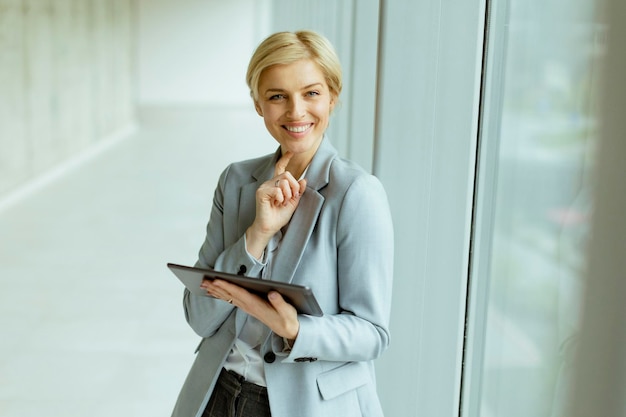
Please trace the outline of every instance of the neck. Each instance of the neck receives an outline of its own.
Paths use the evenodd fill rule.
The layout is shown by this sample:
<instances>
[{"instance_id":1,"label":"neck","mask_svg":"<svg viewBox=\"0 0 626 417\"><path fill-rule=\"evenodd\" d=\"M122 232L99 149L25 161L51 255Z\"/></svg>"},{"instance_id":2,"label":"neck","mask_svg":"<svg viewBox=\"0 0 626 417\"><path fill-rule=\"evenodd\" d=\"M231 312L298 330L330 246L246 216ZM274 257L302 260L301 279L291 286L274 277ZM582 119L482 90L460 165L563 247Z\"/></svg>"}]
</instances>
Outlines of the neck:
<instances>
[{"instance_id":1,"label":"neck","mask_svg":"<svg viewBox=\"0 0 626 417\"><path fill-rule=\"evenodd\" d=\"M299 180L312 159L313 158L306 158L302 160L296 161L292 160L295 158L294 156L288 165L286 170L290 172L296 180Z\"/></svg>"},{"instance_id":2,"label":"neck","mask_svg":"<svg viewBox=\"0 0 626 417\"><path fill-rule=\"evenodd\" d=\"M302 175L311 162L313 158L319 149L320 146L323 139L323 136L315 145L314 147L302 153L296 153L290 160L287 166L286 170L290 172L298 181ZM283 153L286 151L282 150L280 151Z\"/></svg>"}]
</instances>

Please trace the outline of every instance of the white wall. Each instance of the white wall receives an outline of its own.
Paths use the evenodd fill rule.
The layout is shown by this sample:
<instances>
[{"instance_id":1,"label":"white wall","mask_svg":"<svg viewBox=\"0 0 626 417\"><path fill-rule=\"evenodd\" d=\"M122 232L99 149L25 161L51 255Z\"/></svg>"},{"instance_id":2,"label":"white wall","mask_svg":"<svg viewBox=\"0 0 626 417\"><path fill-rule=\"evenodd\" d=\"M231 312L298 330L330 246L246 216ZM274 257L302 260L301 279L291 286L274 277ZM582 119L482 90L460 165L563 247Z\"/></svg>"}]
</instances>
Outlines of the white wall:
<instances>
[{"instance_id":1,"label":"white wall","mask_svg":"<svg viewBox=\"0 0 626 417\"><path fill-rule=\"evenodd\" d=\"M255 47L266 33L267 9L264 1L246 0L138 0L138 93L138 105L143 106L202 105L238 105L250 103L245 77L248 61Z\"/></svg>"},{"instance_id":2,"label":"white wall","mask_svg":"<svg viewBox=\"0 0 626 417\"><path fill-rule=\"evenodd\" d=\"M484 1L397 0L383 2L381 35L382 41L375 162L375 173L379 175L388 193L396 231L395 271L391 326L391 347L378 362L379 390L385 411L390 416L428 416L447 417L458 416L470 231L477 130L484 9Z\"/></svg>"},{"instance_id":3,"label":"white wall","mask_svg":"<svg viewBox=\"0 0 626 417\"><path fill-rule=\"evenodd\" d=\"M57 0L0 0L0 150L0 197L13 193L24 184L68 160L94 144L132 125L134 116L132 98L132 0L91 1Z\"/></svg>"}]
</instances>

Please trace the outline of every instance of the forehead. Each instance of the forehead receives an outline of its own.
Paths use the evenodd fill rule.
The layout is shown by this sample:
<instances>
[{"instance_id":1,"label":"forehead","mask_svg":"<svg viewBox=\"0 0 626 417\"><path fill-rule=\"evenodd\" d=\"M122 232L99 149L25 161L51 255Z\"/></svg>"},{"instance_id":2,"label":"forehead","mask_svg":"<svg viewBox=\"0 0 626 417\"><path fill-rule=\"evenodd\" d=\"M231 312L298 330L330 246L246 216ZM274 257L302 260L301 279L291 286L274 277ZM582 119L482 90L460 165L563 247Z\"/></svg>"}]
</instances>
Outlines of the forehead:
<instances>
[{"instance_id":1,"label":"forehead","mask_svg":"<svg viewBox=\"0 0 626 417\"><path fill-rule=\"evenodd\" d=\"M275 65L265 69L261 74L259 80L259 91L261 94L268 89L293 90L298 90L314 84L321 84L326 87L325 75L320 68L313 60L301 60L288 64Z\"/></svg>"}]
</instances>

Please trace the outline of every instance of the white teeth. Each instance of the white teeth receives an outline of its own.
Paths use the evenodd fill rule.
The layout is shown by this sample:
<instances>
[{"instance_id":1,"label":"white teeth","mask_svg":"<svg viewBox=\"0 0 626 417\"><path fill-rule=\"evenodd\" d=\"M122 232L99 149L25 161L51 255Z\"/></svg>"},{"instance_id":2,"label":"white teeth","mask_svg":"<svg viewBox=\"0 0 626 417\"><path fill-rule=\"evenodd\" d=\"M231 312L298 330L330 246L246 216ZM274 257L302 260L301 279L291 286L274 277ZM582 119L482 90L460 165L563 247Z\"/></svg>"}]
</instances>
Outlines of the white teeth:
<instances>
[{"instance_id":1,"label":"white teeth","mask_svg":"<svg viewBox=\"0 0 626 417\"><path fill-rule=\"evenodd\" d=\"M295 133L301 133L307 130L310 126L311 125L306 125L302 126L285 126L288 131Z\"/></svg>"}]
</instances>

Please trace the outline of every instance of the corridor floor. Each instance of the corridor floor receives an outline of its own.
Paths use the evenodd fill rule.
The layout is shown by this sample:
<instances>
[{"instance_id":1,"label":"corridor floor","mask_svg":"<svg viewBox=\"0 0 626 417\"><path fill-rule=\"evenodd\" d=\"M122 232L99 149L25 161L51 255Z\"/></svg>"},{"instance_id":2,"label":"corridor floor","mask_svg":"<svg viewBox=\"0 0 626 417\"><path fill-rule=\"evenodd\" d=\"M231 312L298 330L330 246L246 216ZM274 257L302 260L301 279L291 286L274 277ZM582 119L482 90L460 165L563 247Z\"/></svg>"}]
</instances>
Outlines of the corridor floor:
<instances>
[{"instance_id":1,"label":"corridor floor","mask_svg":"<svg viewBox=\"0 0 626 417\"><path fill-rule=\"evenodd\" d=\"M0 210L0 414L4 417L142 417L169 416L190 365L199 339L186 324L182 308L182 286L165 266L167 262L193 264L202 241L218 175L229 162L273 152L276 145L251 107L243 109L214 109L184 117L160 117L44 186Z\"/></svg>"}]
</instances>

